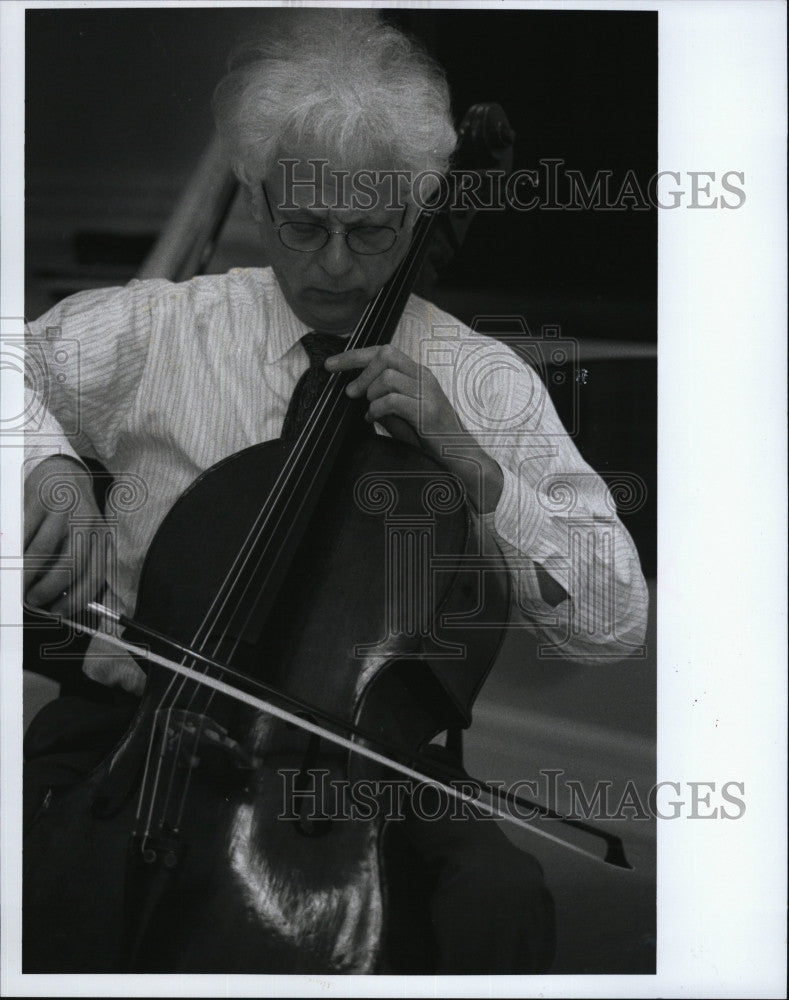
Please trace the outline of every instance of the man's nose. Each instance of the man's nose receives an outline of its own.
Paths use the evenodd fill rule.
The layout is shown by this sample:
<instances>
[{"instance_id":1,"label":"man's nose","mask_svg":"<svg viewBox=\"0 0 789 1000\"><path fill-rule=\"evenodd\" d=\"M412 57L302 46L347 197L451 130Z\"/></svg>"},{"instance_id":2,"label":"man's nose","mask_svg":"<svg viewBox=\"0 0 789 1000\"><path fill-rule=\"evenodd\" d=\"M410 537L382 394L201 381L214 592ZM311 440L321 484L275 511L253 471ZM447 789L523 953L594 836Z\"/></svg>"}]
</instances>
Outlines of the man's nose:
<instances>
[{"instance_id":1,"label":"man's nose","mask_svg":"<svg viewBox=\"0 0 789 1000\"><path fill-rule=\"evenodd\" d=\"M354 265L354 255L348 246L344 233L338 232L332 232L328 242L321 252L321 265L328 274L333 277L338 277L350 271Z\"/></svg>"}]
</instances>

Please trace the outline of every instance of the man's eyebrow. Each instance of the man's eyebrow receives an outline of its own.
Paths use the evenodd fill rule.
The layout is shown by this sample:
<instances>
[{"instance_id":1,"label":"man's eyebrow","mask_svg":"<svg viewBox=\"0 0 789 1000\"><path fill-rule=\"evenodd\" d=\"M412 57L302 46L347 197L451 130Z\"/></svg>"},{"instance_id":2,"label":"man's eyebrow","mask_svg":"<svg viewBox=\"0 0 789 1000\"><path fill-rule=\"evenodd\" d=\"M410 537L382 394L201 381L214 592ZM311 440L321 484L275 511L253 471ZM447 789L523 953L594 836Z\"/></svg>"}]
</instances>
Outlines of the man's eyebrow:
<instances>
[{"instance_id":1,"label":"man's eyebrow","mask_svg":"<svg viewBox=\"0 0 789 1000\"><path fill-rule=\"evenodd\" d=\"M272 206L274 210L286 215L305 215L319 217L321 212L326 210L317 205L301 205L292 201L285 201L284 203L277 201L273 201Z\"/></svg>"},{"instance_id":2,"label":"man's eyebrow","mask_svg":"<svg viewBox=\"0 0 789 1000\"><path fill-rule=\"evenodd\" d=\"M283 214L292 217L296 217L305 218L309 221L322 221L326 218L325 214L320 214L319 210L309 208L302 206L290 207L280 210Z\"/></svg>"},{"instance_id":3,"label":"man's eyebrow","mask_svg":"<svg viewBox=\"0 0 789 1000\"><path fill-rule=\"evenodd\" d=\"M353 227L364 226L397 228L399 217L395 219L387 213L379 212L366 213L361 210L357 213L352 214L350 218L341 220L340 224L349 228ZM291 220L297 219L312 222L318 222L325 225L329 221L333 210L331 206L323 208L304 206L295 206L281 211L283 216L287 216Z\"/></svg>"}]
</instances>

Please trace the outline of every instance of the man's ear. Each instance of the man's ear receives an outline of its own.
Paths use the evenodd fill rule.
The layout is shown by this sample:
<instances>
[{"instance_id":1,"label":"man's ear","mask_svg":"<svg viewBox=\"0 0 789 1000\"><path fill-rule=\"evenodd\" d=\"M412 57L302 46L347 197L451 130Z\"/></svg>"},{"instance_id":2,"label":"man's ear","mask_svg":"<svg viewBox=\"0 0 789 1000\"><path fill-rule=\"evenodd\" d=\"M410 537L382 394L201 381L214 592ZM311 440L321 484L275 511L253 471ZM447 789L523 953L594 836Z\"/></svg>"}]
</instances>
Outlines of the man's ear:
<instances>
[{"instance_id":1,"label":"man's ear","mask_svg":"<svg viewBox=\"0 0 789 1000\"><path fill-rule=\"evenodd\" d=\"M259 178L251 178L243 163L235 163L232 168L241 186L245 203L248 210L255 222L260 222L266 210L264 203L261 182Z\"/></svg>"}]
</instances>

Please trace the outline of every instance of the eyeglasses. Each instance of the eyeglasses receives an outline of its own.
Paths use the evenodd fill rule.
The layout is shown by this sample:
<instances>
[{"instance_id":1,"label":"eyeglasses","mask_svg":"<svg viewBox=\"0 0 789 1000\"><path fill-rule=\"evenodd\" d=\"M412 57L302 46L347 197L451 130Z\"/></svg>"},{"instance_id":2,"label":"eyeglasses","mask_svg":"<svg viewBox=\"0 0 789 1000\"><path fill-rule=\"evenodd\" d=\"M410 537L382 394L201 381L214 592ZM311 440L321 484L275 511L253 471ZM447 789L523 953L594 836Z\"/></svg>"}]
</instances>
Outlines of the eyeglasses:
<instances>
[{"instance_id":1,"label":"eyeglasses","mask_svg":"<svg viewBox=\"0 0 789 1000\"><path fill-rule=\"evenodd\" d=\"M349 249L356 254L365 255L373 255L385 253L391 249L396 241L398 230L388 226L361 225L343 229L333 229L319 223L303 222L277 222L274 218L264 183L260 183L272 223L282 243L286 248L299 252L311 253L322 249L329 241L331 235L336 233L343 236ZM402 229L406 210L404 209L400 227Z\"/></svg>"}]
</instances>

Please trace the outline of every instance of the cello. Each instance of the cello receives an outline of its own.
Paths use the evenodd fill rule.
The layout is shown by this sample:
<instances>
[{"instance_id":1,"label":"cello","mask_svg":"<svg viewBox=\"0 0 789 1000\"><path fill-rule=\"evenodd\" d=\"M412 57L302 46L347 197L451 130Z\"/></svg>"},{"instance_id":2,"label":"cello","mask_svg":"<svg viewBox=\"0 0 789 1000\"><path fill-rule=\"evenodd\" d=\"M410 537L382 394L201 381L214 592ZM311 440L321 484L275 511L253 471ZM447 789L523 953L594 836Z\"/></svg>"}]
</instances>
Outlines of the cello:
<instances>
[{"instance_id":1,"label":"cello","mask_svg":"<svg viewBox=\"0 0 789 1000\"><path fill-rule=\"evenodd\" d=\"M360 422L339 378L332 379L298 441L254 446L205 472L174 506L151 545L142 575L134 619L138 626L189 648L189 662L210 661L302 701L301 715L334 718L411 756L440 732L470 723L471 705L498 648L499 634L473 623L504 619L507 600L502 573L463 564L480 556L483 545L457 480L413 447L359 432ZM380 774L321 741L217 695L195 680L178 680L151 669L146 691L130 729L110 757L78 787L47 800L25 843L25 971L369 972L381 967L385 938L386 885L380 868L384 825L378 816L345 822L346 802L304 812L304 785L325 774L343 794ZM404 263L367 312L348 346L380 345L391 336L427 246L433 215L422 215ZM227 496L235 497L232 517L214 521ZM358 552L368 552L370 572L360 574ZM446 623L466 618L469 630ZM178 566L181 580L174 586L171 567Z\"/></svg>"}]
</instances>

